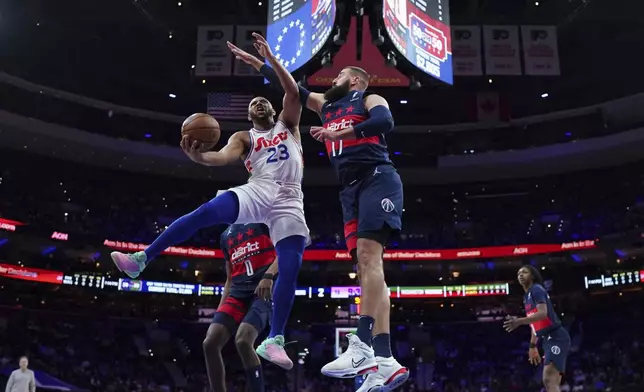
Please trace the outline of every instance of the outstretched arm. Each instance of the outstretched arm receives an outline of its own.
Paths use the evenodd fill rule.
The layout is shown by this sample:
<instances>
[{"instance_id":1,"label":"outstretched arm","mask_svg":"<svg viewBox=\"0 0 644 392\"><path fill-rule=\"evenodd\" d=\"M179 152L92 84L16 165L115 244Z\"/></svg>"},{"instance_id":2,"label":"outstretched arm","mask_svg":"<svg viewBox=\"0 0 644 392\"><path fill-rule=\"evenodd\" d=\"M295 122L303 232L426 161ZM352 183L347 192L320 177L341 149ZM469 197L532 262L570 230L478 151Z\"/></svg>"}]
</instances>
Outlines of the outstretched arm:
<instances>
[{"instance_id":1,"label":"outstretched arm","mask_svg":"<svg viewBox=\"0 0 644 392\"><path fill-rule=\"evenodd\" d=\"M322 107L325 102L324 94L311 92L302 86L298 85L300 101L302 105L315 112L319 115L321 111ZM268 65L261 63L256 69L262 73L271 84L277 88L280 86L278 75L275 70Z\"/></svg>"},{"instance_id":2,"label":"outstretched arm","mask_svg":"<svg viewBox=\"0 0 644 392\"><path fill-rule=\"evenodd\" d=\"M394 122L387 101L382 97L375 94L371 94L364 99L364 104L369 113L369 118L363 122L355 126L351 126L336 132L330 131L320 127L311 127L311 134L314 138L320 141L329 140L361 139L386 134L392 131L394 127Z\"/></svg>"},{"instance_id":3,"label":"outstretched arm","mask_svg":"<svg viewBox=\"0 0 644 392\"><path fill-rule=\"evenodd\" d=\"M265 63L256 57L228 42L228 46L231 50L237 59L242 61L250 65L263 75L270 83L274 87L280 91L285 92L280 79L275 69ZM310 92L302 86L297 85L299 95L298 95L301 105L319 114L325 101L323 94Z\"/></svg>"},{"instance_id":4,"label":"outstretched arm","mask_svg":"<svg viewBox=\"0 0 644 392\"><path fill-rule=\"evenodd\" d=\"M198 142L193 141L187 136L182 137L181 148L188 157L195 162L207 166L224 166L235 162L240 159L246 148L247 143L244 140L245 136L247 139L247 133L241 132L237 132L230 137L226 146L225 146L219 151L212 151L203 153L199 152L199 146Z\"/></svg>"},{"instance_id":5,"label":"outstretched arm","mask_svg":"<svg viewBox=\"0 0 644 392\"><path fill-rule=\"evenodd\" d=\"M283 105L283 109L278 118L285 123L288 127L292 129L298 126L300 119L302 107L299 98L299 91L298 86L295 80L292 76L274 55L268 43L264 37L257 33L253 33L253 37L257 40L254 44L260 55L264 57L275 70L281 86L284 91Z\"/></svg>"}]
</instances>

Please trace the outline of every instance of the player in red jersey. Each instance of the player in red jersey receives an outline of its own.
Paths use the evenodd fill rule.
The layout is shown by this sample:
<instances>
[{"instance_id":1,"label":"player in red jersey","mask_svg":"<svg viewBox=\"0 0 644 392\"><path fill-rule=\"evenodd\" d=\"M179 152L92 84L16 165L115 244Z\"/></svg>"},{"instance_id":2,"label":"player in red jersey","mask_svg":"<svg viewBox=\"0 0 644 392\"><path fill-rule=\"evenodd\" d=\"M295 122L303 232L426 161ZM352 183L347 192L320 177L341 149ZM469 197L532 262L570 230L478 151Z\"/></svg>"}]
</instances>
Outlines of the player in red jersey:
<instances>
[{"instance_id":1,"label":"player in red jersey","mask_svg":"<svg viewBox=\"0 0 644 392\"><path fill-rule=\"evenodd\" d=\"M401 180L389 157L385 135L393 130L394 122L386 100L382 96L366 93L370 77L362 68L346 66L334 80L331 88L323 94L310 92L299 86L302 105L319 114L324 126L311 128L311 135L317 140L325 143L327 152L341 184L340 199L342 204L345 236L349 250L361 272L361 314L358 324L357 335L348 335L349 347L339 358L323 367L322 373L330 377L349 378L365 374L369 374L357 392L389 391L403 384L409 377L409 370L401 366L392 356L390 338L390 300L384 276L383 263L384 247L391 235L400 231L403 205L403 189ZM276 87L280 84L274 71L266 65L249 59L253 57L245 52L243 60L253 65Z\"/></svg>"},{"instance_id":2,"label":"player in red jersey","mask_svg":"<svg viewBox=\"0 0 644 392\"><path fill-rule=\"evenodd\" d=\"M565 372L567 358L571 345L570 335L562 325L555 311L549 296L542 284L542 277L535 267L527 265L520 268L517 276L519 282L524 289L524 306L527 316L522 318L508 317L504 323L504 327L507 332L511 332L522 325L529 325L532 330L528 355L529 362L535 366L542 362L536 342L540 339L544 354L545 364L542 377L544 386L547 392L560 392L560 385L562 376Z\"/></svg>"},{"instance_id":3,"label":"player in red jersey","mask_svg":"<svg viewBox=\"0 0 644 392\"><path fill-rule=\"evenodd\" d=\"M225 392L225 369L221 350L234 334L236 347L243 363L250 392L265 392L264 383L260 360L254 349L254 344L258 336L268 325L271 315L271 293L274 279L278 269L276 252L270 239L268 227L263 224L233 224L221 235L221 245L226 264L227 278L220 303L203 343L204 352L208 376L212 392Z\"/></svg>"}]
</instances>

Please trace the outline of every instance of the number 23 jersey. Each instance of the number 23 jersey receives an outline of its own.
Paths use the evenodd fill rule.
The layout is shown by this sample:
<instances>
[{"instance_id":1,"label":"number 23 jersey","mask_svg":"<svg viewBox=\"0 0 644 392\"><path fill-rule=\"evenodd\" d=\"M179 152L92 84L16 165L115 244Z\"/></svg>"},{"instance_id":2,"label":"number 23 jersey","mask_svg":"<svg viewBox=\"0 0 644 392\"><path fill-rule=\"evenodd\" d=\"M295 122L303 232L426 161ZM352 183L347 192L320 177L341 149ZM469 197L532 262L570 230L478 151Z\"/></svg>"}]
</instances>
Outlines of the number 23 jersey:
<instances>
[{"instance_id":1,"label":"number 23 jersey","mask_svg":"<svg viewBox=\"0 0 644 392\"><path fill-rule=\"evenodd\" d=\"M250 139L250 149L244 163L251 176L249 181L258 180L268 180L290 184L301 184L303 175L303 153L301 144L283 122L277 121L271 130L258 130L253 128L249 131Z\"/></svg>"},{"instance_id":2,"label":"number 23 jersey","mask_svg":"<svg viewBox=\"0 0 644 392\"><path fill-rule=\"evenodd\" d=\"M261 224L232 224L221 236L221 248L225 261L230 264L231 270L231 276L234 290L246 290L252 293L268 268L276 258L276 252L269 236L268 226Z\"/></svg>"}]
</instances>

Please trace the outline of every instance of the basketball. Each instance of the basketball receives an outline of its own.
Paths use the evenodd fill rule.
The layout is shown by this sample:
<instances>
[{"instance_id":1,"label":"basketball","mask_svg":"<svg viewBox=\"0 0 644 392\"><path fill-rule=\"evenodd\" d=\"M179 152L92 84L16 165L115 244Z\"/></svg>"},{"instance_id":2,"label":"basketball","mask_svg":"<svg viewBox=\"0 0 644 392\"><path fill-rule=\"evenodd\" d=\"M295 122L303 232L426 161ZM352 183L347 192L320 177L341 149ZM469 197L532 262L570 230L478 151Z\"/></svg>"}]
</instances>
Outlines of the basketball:
<instances>
[{"instance_id":1,"label":"basketball","mask_svg":"<svg viewBox=\"0 0 644 392\"><path fill-rule=\"evenodd\" d=\"M208 150L214 147L217 143L221 135L220 126L216 119L209 115L204 113L195 113L187 118L183 123L181 129L182 137L186 135L192 139L203 143L203 147L202 150Z\"/></svg>"}]
</instances>

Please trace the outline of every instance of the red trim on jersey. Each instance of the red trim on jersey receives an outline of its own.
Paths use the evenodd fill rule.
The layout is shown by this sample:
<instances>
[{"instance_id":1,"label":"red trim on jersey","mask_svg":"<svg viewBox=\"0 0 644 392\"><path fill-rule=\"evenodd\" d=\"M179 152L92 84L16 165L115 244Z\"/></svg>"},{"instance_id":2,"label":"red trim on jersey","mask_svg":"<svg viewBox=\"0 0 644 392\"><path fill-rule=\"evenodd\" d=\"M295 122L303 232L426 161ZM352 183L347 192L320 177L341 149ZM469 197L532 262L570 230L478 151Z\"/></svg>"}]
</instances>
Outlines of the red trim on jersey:
<instances>
[{"instance_id":1,"label":"red trim on jersey","mask_svg":"<svg viewBox=\"0 0 644 392\"><path fill-rule=\"evenodd\" d=\"M537 321L531 324L534 329L535 332L538 332L546 328L552 327L554 325L552 321L551 321L549 317L546 317L545 319ZM528 311L526 308L526 315L529 316L538 312L538 310L536 307Z\"/></svg>"},{"instance_id":2,"label":"red trim on jersey","mask_svg":"<svg viewBox=\"0 0 644 392\"><path fill-rule=\"evenodd\" d=\"M352 147L354 146L366 144L376 144L381 145L379 136L372 136L367 138L357 139L347 139L336 141L325 141L325 145L326 149L328 155L332 155L333 151L332 143L335 143L336 154L339 147L339 143L342 143L342 148Z\"/></svg>"},{"instance_id":3,"label":"red trim on jersey","mask_svg":"<svg viewBox=\"0 0 644 392\"><path fill-rule=\"evenodd\" d=\"M248 311L247 306L241 301L233 297L229 296L225 300L223 304L217 308L217 312L225 313L233 318L238 325L243 319Z\"/></svg>"}]
</instances>

